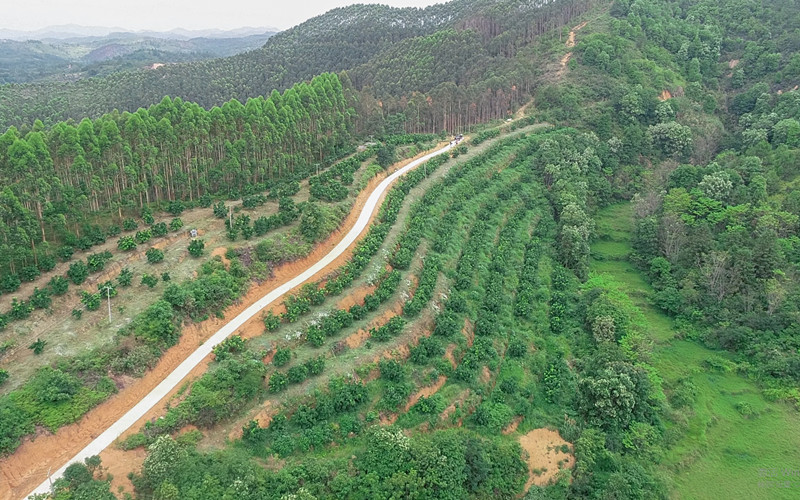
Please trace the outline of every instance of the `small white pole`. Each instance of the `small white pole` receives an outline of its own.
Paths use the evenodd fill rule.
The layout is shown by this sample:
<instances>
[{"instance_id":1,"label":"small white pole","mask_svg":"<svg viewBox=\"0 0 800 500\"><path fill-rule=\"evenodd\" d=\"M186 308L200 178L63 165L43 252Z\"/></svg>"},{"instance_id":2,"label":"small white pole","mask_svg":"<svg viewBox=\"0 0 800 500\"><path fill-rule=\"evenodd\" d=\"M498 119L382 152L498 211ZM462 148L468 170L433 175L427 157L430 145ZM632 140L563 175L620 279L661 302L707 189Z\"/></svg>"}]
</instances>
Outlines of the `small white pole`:
<instances>
[{"instance_id":1,"label":"small white pole","mask_svg":"<svg viewBox=\"0 0 800 500\"><path fill-rule=\"evenodd\" d=\"M107 292L108 313L109 317L109 322L111 322L112 318L111 312L110 295L111 286L106 286L105 289Z\"/></svg>"}]
</instances>

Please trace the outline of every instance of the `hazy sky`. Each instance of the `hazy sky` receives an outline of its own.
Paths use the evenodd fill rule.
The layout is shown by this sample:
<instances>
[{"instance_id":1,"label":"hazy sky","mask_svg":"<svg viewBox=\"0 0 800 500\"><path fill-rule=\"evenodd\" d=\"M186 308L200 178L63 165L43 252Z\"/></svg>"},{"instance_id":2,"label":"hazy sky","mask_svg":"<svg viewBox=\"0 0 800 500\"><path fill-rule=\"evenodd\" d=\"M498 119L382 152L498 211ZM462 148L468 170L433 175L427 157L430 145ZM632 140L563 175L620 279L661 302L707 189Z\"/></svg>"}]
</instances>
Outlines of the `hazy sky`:
<instances>
[{"instance_id":1,"label":"hazy sky","mask_svg":"<svg viewBox=\"0 0 800 500\"><path fill-rule=\"evenodd\" d=\"M442 2L443 0L389 0L383 1L355 0L186 0L24 0L13 7L7 6L0 16L0 28L20 30L35 30L49 25L72 24L119 27L135 30L145 29L158 30L167 30L178 27L189 29L203 29L210 28L229 29L246 26L267 26L286 29L333 8L356 3L381 3L396 6L424 6Z\"/></svg>"}]
</instances>

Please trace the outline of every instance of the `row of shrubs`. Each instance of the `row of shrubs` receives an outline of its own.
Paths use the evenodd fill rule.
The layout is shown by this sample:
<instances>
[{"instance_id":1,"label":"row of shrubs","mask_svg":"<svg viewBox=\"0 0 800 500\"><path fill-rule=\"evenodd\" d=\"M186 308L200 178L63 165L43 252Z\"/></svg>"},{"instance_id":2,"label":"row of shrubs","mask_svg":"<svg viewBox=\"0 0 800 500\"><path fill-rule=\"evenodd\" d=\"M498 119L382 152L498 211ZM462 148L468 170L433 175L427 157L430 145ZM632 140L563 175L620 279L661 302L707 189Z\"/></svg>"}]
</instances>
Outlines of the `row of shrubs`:
<instances>
[{"instance_id":1,"label":"row of shrubs","mask_svg":"<svg viewBox=\"0 0 800 500\"><path fill-rule=\"evenodd\" d=\"M37 256L35 265L23 267L18 273L9 272L3 273L0 277L0 293L13 293L17 291L23 282L31 282L37 279L41 274L52 271L56 266L58 259L65 263L72 259L76 250L85 251L97 245L104 244L108 237L116 236L125 231L134 231L138 229L138 224L134 218L128 218L123 221L122 226L113 224L104 229L98 225L87 225L82 228L83 236L79 237L72 233L65 234L63 238L63 244L51 252L40 252ZM183 224L179 218L174 218L168 226L165 222L155 223L150 209L146 207L142 219L152 227L137 232L135 236L123 236L118 242L118 247L123 250L129 250L152 238L166 235L168 230L177 231ZM123 248L123 241L134 243L128 248Z\"/></svg>"}]
</instances>

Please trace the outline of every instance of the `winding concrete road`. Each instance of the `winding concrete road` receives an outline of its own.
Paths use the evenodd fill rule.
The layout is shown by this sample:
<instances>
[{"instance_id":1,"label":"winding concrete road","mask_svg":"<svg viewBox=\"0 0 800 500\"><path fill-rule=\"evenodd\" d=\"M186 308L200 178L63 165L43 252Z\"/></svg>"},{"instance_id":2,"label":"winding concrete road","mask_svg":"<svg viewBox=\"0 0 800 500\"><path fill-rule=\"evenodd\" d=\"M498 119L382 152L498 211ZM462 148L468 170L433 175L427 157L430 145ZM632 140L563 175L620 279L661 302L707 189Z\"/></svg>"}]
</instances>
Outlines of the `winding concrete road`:
<instances>
[{"instance_id":1,"label":"winding concrete road","mask_svg":"<svg viewBox=\"0 0 800 500\"><path fill-rule=\"evenodd\" d=\"M376 208L381 196L396 179L428 160L451 149L453 144L448 145L417 159L393 173L381 182L369 196L354 226L330 252L304 271L268 293L221 328L188 357L156 387L125 414L35 489L29 495L51 492L51 481L62 476L67 466L74 462L82 462L87 458L98 454L107 447L160 401L188 375L192 369L211 353L214 347L223 341L256 314L291 290L307 281L341 255L359 236L366 228L373 212Z\"/></svg>"}]
</instances>

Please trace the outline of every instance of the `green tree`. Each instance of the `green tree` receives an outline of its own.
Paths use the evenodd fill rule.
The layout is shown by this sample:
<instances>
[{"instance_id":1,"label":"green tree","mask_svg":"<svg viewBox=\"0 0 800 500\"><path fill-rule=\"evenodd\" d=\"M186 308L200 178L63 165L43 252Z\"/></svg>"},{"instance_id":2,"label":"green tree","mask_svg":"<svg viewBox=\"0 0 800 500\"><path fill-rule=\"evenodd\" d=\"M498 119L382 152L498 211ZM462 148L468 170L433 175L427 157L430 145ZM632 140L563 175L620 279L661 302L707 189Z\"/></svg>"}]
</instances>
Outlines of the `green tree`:
<instances>
[{"instance_id":1,"label":"green tree","mask_svg":"<svg viewBox=\"0 0 800 500\"><path fill-rule=\"evenodd\" d=\"M174 472L179 469L182 463L188 456L187 451L179 444L168 435L163 435L158 437L148 448L148 454L142 465L142 473L143 477L152 488L160 486L164 481L173 477Z\"/></svg>"},{"instance_id":2,"label":"green tree","mask_svg":"<svg viewBox=\"0 0 800 500\"><path fill-rule=\"evenodd\" d=\"M394 145L389 143L384 143L379 149L377 155L377 161L380 166L384 169L396 162L396 150Z\"/></svg>"}]
</instances>

